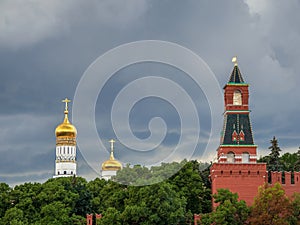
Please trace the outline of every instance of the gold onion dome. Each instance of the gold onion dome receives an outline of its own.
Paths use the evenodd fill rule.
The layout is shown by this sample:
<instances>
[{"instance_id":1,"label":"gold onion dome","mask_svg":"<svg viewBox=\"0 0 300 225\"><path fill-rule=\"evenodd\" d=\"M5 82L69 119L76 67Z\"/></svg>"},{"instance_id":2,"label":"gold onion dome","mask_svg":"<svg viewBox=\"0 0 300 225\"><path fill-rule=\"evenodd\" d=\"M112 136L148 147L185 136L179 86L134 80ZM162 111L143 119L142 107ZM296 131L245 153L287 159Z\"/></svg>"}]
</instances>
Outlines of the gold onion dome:
<instances>
[{"instance_id":1,"label":"gold onion dome","mask_svg":"<svg viewBox=\"0 0 300 225\"><path fill-rule=\"evenodd\" d=\"M60 125L59 124L55 130L55 133L56 137L68 137L75 138L77 134L77 130L76 130L75 126L74 126L69 122L68 117L68 107L67 103L71 101L66 98L66 99L62 101L66 104L64 113L65 115L64 121Z\"/></svg>"},{"instance_id":2,"label":"gold onion dome","mask_svg":"<svg viewBox=\"0 0 300 225\"><path fill-rule=\"evenodd\" d=\"M119 161L115 160L113 152L113 143L115 142L113 139L109 141L111 144L111 148L110 159L102 163L102 171L117 171L122 169L122 165Z\"/></svg>"}]
</instances>

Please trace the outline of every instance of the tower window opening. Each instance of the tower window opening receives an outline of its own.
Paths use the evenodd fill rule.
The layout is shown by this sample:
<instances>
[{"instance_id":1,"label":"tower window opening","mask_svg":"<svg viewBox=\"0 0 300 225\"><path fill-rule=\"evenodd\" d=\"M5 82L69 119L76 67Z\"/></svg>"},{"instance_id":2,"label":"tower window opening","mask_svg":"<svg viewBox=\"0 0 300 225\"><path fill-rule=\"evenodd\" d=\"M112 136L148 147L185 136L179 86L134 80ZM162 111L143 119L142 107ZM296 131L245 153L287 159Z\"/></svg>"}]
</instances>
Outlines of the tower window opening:
<instances>
[{"instance_id":1,"label":"tower window opening","mask_svg":"<svg viewBox=\"0 0 300 225\"><path fill-rule=\"evenodd\" d=\"M242 163L249 163L250 159L250 154L248 152L244 152L243 154L242 152Z\"/></svg>"},{"instance_id":2,"label":"tower window opening","mask_svg":"<svg viewBox=\"0 0 300 225\"><path fill-rule=\"evenodd\" d=\"M58 175L60 175L60 172L58 170Z\"/></svg>"},{"instance_id":3,"label":"tower window opening","mask_svg":"<svg viewBox=\"0 0 300 225\"><path fill-rule=\"evenodd\" d=\"M235 154L233 152L229 152L228 154L227 152L227 162L230 163L234 163L235 159Z\"/></svg>"},{"instance_id":4,"label":"tower window opening","mask_svg":"<svg viewBox=\"0 0 300 225\"><path fill-rule=\"evenodd\" d=\"M232 175L232 171L230 171L230 175Z\"/></svg>"},{"instance_id":5,"label":"tower window opening","mask_svg":"<svg viewBox=\"0 0 300 225\"><path fill-rule=\"evenodd\" d=\"M242 105L242 95L240 91L239 90L235 90L233 96L233 105Z\"/></svg>"},{"instance_id":6,"label":"tower window opening","mask_svg":"<svg viewBox=\"0 0 300 225\"><path fill-rule=\"evenodd\" d=\"M65 172L64 170L64 174L67 174L66 170Z\"/></svg>"}]
</instances>

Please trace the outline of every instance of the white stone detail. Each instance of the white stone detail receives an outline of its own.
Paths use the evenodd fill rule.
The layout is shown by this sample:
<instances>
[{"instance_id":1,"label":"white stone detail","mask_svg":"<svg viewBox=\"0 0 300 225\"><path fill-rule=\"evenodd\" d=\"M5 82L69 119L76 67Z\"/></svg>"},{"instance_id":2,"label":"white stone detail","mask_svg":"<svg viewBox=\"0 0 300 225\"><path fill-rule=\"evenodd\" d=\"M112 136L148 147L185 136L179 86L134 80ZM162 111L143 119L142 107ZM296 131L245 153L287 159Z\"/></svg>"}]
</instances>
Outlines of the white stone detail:
<instances>
[{"instance_id":1,"label":"white stone detail","mask_svg":"<svg viewBox=\"0 0 300 225\"><path fill-rule=\"evenodd\" d=\"M76 171L77 167L76 162L76 146L56 146L56 152L55 171L55 175L53 176L54 178L59 177L63 177L72 176L76 175Z\"/></svg>"},{"instance_id":2,"label":"white stone detail","mask_svg":"<svg viewBox=\"0 0 300 225\"><path fill-rule=\"evenodd\" d=\"M106 180L106 181L110 180L112 176L116 176L117 171L110 171L112 170L108 171L103 170L102 172L101 170L101 178Z\"/></svg>"}]
</instances>

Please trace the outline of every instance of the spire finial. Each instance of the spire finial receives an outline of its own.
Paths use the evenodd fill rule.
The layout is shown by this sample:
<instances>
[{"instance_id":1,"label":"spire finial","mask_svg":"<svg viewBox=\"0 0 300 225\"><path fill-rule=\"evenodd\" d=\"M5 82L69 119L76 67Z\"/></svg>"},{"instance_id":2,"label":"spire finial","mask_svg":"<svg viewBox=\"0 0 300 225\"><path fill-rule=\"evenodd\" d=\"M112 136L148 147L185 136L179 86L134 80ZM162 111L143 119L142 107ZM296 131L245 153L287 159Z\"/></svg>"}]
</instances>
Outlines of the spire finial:
<instances>
[{"instance_id":1,"label":"spire finial","mask_svg":"<svg viewBox=\"0 0 300 225\"><path fill-rule=\"evenodd\" d=\"M115 141L116 140L112 139L109 141L111 145L110 144L111 151L112 153L114 149L114 145Z\"/></svg>"},{"instance_id":2,"label":"spire finial","mask_svg":"<svg viewBox=\"0 0 300 225\"><path fill-rule=\"evenodd\" d=\"M234 56L232 59L232 64L233 62L235 67L236 66L238 65L237 56Z\"/></svg>"},{"instance_id":3,"label":"spire finial","mask_svg":"<svg viewBox=\"0 0 300 225\"><path fill-rule=\"evenodd\" d=\"M110 160L114 160L114 154L113 153L114 149L114 145L115 141L116 140L112 139L108 142L110 142L111 153L110 154Z\"/></svg>"},{"instance_id":4,"label":"spire finial","mask_svg":"<svg viewBox=\"0 0 300 225\"><path fill-rule=\"evenodd\" d=\"M71 102L68 98L64 98L66 99L62 100L63 103L65 103L65 112L68 112L68 103Z\"/></svg>"}]
</instances>

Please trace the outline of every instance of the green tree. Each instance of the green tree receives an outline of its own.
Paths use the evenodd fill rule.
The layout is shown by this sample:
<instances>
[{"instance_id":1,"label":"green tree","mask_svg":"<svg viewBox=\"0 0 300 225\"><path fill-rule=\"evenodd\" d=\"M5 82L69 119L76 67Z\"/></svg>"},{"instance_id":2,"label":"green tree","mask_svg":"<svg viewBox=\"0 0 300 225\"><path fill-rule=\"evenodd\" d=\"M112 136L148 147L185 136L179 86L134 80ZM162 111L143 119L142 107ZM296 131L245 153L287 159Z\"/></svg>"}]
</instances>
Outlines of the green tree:
<instances>
[{"instance_id":1,"label":"green tree","mask_svg":"<svg viewBox=\"0 0 300 225\"><path fill-rule=\"evenodd\" d=\"M211 182L209 177L210 173L210 168L212 164L212 162L210 163L203 162L199 162L198 167L200 175L202 179L203 183L206 188L211 189Z\"/></svg>"},{"instance_id":2,"label":"green tree","mask_svg":"<svg viewBox=\"0 0 300 225\"><path fill-rule=\"evenodd\" d=\"M101 204L103 204L103 196L99 193L101 193L101 191L108 182L103 179L96 178L96 179L89 182L86 187L87 187L87 189L90 193L91 194L91 198L90 202L91 206L90 210L85 213L100 213L99 211L101 207Z\"/></svg>"},{"instance_id":3,"label":"green tree","mask_svg":"<svg viewBox=\"0 0 300 225\"><path fill-rule=\"evenodd\" d=\"M40 220L44 225L46 220L51 224L58 224L59 222L62 224L74 224L70 221L75 220L79 220L80 222L80 217L85 218L87 212L89 211L91 198L89 191L85 188L87 183L85 179L78 177L60 177L62 178L50 179L42 185L41 191L37 196L37 200L40 205L40 212L41 218ZM55 207L59 207L63 207L56 215L55 212ZM56 216L61 214L62 219L61 220ZM52 221L50 216L55 214ZM65 223L61 222L65 220Z\"/></svg>"},{"instance_id":4,"label":"green tree","mask_svg":"<svg viewBox=\"0 0 300 225\"><path fill-rule=\"evenodd\" d=\"M27 219L24 216L24 214L22 210L15 207L7 210L4 216L1 220L0 224L5 225L27 225L28 223Z\"/></svg>"},{"instance_id":5,"label":"green tree","mask_svg":"<svg viewBox=\"0 0 300 225\"><path fill-rule=\"evenodd\" d=\"M150 171L147 167L139 165L134 165L132 168L128 163L123 169L117 172L117 175L113 180L119 183L121 183L127 185L133 185L135 186L144 185L144 183L148 180L152 179L152 175Z\"/></svg>"},{"instance_id":6,"label":"green tree","mask_svg":"<svg viewBox=\"0 0 300 225\"><path fill-rule=\"evenodd\" d=\"M280 158L280 163L282 166L282 170L285 171L294 171L296 167L296 164L298 160L297 154L295 153L287 153L283 154Z\"/></svg>"},{"instance_id":7,"label":"green tree","mask_svg":"<svg viewBox=\"0 0 300 225\"><path fill-rule=\"evenodd\" d=\"M129 197L126 201L126 205L124 210L121 215L123 222L123 224L130 225L138 224L142 225L159 224L157 225L172 224L179 224L180 222L185 220L185 209L186 203L185 199L180 197L180 196L174 189L173 185L166 182L161 183L152 185L151 186L135 187L132 186L128 187Z\"/></svg>"},{"instance_id":8,"label":"green tree","mask_svg":"<svg viewBox=\"0 0 300 225\"><path fill-rule=\"evenodd\" d=\"M297 159L294 165L294 167L293 171L300 171L300 146L296 154Z\"/></svg>"},{"instance_id":9,"label":"green tree","mask_svg":"<svg viewBox=\"0 0 300 225\"><path fill-rule=\"evenodd\" d=\"M250 210L249 208L243 200L239 201L238 199L238 195L236 193L232 193L227 189L219 189L217 194L213 195L215 203L216 203L220 204L216 207L216 210L209 214L204 215L202 220L203 224L210 225L210 224L221 225L241 225L246 223Z\"/></svg>"},{"instance_id":10,"label":"green tree","mask_svg":"<svg viewBox=\"0 0 300 225\"><path fill-rule=\"evenodd\" d=\"M102 214L104 216L100 219L98 219L97 224L102 225L121 225L121 218L120 213L116 208L110 207Z\"/></svg>"},{"instance_id":11,"label":"green tree","mask_svg":"<svg viewBox=\"0 0 300 225\"><path fill-rule=\"evenodd\" d=\"M289 224L288 220L289 220L292 215L292 210L290 200L286 197L285 192L279 183L277 183L270 187L266 184L260 188L257 197L256 197L252 208L251 213L249 220L249 224L258 225L282 225Z\"/></svg>"},{"instance_id":12,"label":"green tree","mask_svg":"<svg viewBox=\"0 0 300 225\"><path fill-rule=\"evenodd\" d=\"M85 217L87 212L89 212L91 209L91 197L92 197L91 193L87 187L87 182L84 178L78 177L73 176L70 181L72 182L66 184L68 184L67 190L68 190L76 194L77 194L77 198L75 200L75 205L72 209L72 211L71 213ZM69 185L70 183L70 187Z\"/></svg>"},{"instance_id":13,"label":"green tree","mask_svg":"<svg viewBox=\"0 0 300 225\"><path fill-rule=\"evenodd\" d=\"M42 207L41 212L41 224L54 225L62 225L60 224L69 225L73 225L72 220L70 217L71 208L67 207L62 203L58 201L56 201Z\"/></svg>"},{"instance_id":14,"label":"green tree","mask_svg":"<svg viewBox=\"0 0 300 225\"><path fill-rule=\"evenodd\" d=\"M38 183L23 183L25 184L18 185L12 190L11 195L11 201L13 206L19 209L21 209L24 214L24 216L29 223L33 223L40 220L40 210L41 204L38 200L38 195L41 191L42 189L42 185Z\"/></svg>"},{"instance_id":15,"label":"green tree","mask_svg":"<svg viewBox=\"0 0 300 225\"><path fill-rule=\"evenodd\" d=\"M274 135L273 140L270 140L271 146L269 148L271 151L269 155L269 161L267 166L268 171L280 171L282 170L282 166L280 162L280 153L281 149L280 148L278 145L278 142Z\"/></svg>"},{"instance_id":16,"label":"green tree","mask_svg":"<svg viewBox=\"0 0 300 225\"><path fill-rule=\"evenodd\" d=\"M125 205L124 201L126 200L128 194L127 191L127 187L118 183L112 181L108 181L105 186L101 189L98 196L100 201L99 208L95 209L97 213L101 213L105 212L105 210L111 207L115 208L119 211L122 212L124 209Z\"/></svg>"},{"instance_id":17,"label":"green tree","mask_svg":"<svg viewBox=\"0 0 300 225\"><path fill-rule=\"evenodd\" d=\"M208 178L209 172L209 164L205 164L194 161L183 160L179 164L178 162L168 163L163 163L159 166L151 167L150 169L138 165L133 167L127 166L122 170L118 172L115 178L116 181L126 183L133 185L142 185L160 182L163 181L171 184L173 189L179 194L180 198L185 199L187 203L186 205L185 212L186 222L192 221L192 215L195 213L203 213L211 211L211 196L210 183ZM125 205L127 211L133 211L133 207L127 207L126 200ZM142 212L144 212L144 206L138 206L135 210L139 209ZM124 195L122 199L127 199L133 197ZM102 210L114 205L110 204L105 206ZM117 208L121 213L124 209ZM206 183L202 182L204 177ZM127 188L123 189L126 193ZM127 190L132 189L129 186ZM103 187L104 191L107 187ZM122 195L120 191L118 195ZM103 196L111 196L107 194Z\"/></svg>"},{"instance_id":18,"label":"green tree","mask_svg":"<svg viewBox=\"0 0 300 225\"><path fill-rule=\"evenodd\" d=\"M300 225L300 193L295 193L292 198L291 206L292 210L292 215L289 220L289 223L292 225Z\"/></svg>"},{"instance_id":19,"label":"green tree","mask_svg":"<svg viewBox=\"0 0 300 225\"><path fill-rule=\"evenodd\" d=\"M11 189L8 185L4 183L0 183L0 218L2 218L5 214L6 210L10 207L11 203L10 199L10 195Z\"/></svg>"},{"instance_id":20,"label":"green tree","mask_svg":"<svg viewBox=\"0 0 300 225\"><path fill-rule=\"evenodd\" d=\"M203 182L204 173L200 169L200 164L196 161L189 161L183 160L182 162L162 163L161 166L156 166L149 169L142 166L127 167L115 177L132 184L141 186L130 186L124 185L111 181L107 181L98 178L87 183L85 179L78 177L65 177L53 179L52 178L41 184L37 183L26 183L16 186L12 189L6 184L0 182L0 221L7 221L13 215L17 215L13 223L41 225L46 224L85 224L85 219L86 213L99 213L103 214L103 219L101 223L107 224L107 221L111 221L115 224L185 224L191 222L193 213L208 212L210 205L210 190ZM157 184L145 186L150 183L155 183ZM163 180L164 182L156 183Z\"/></svg>"},{"instance_id":21,"label":"green tree","mask_svg":"<svg viewBox=\"0 0 300 225\"><path fill-rule=\"evenodd\" d=\"M211 190L206 187L203 182L200 173L199 168L200 164L196 161L189 161L175 174L167 181L174 185L175 191L179 193L183 197L186 199L187 203L186 207L186 211L189 212L190 210L190 215L202 213L206 213L211 211ZM192 220L192 217L188 219Z\"/></svg>"}]
</instances>

